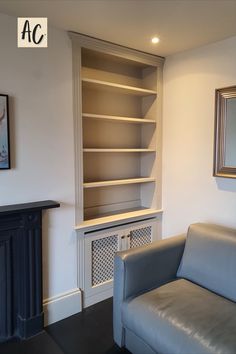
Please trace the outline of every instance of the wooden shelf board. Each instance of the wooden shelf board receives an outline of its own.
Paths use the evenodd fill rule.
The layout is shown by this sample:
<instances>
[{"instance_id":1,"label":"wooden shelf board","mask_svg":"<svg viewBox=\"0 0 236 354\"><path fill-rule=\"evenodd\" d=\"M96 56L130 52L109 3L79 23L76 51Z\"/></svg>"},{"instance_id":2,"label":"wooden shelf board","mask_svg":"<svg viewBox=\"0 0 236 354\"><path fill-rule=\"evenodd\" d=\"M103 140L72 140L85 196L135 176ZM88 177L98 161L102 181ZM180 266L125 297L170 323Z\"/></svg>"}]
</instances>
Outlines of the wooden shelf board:
<instances>
[{"instance_id":1,"label":"wooden shelf board","mask_svg":"<svg viewBox=\"0 0 236 354\"><path fill-rule=\"evenodd\" d=\"M88 118L102 120L110 121L115 122L131 123L136 124L156 124L156 122L155 120L140 118L125 117L119 116L104 115L88 113L83 113L82 116L84 118Z\"/></svg>"},{"instance_id":2,"label":"wooden shelf board","mask_svg":"<svg viewBox=\"0 0 236 354\"><path fill-rule=\"evenodd\" d=\"M88 220L83 221L83 222L75 227L76 230L83 231L89 230L90 231L103 227L106 227L120 225L122 221L123 222L126 223L130 222L135 221L138 219L140 220L141 217L145 219L157 216L157 215L162 213L164 211L161 209L153 209L142 207L138 208L135 208L132 210L127 211L123 210L115 212L113 212L109 215L103 216L101 215Z\"/></svg>"},{"instance_id":3,"label":"wooden shelf board","mask_svg":"<svg viewBox=\"0 0 236 354\"><path fill-rule=\"evenodd\" d=\"M128 179L110 180L104 181L90 182L86 182L83 184L84 188L94 188L111 186L122 185L133 184L137 184L146 183L155 182L155 178L151 177L147 177L143 178L136 178Z\"/></svg>"},{"instance_id":4,"label":"wooden shelf board","mask_svg":"<svg viewBox=\"0 0 236 354\"><path fill-rule=\"evenodd\" d=\"M87 78L82 78L82 82L84 86L84 87L102 89L114 90L119 93L132 94L132 95L143 96L156 95L157 93L156 91L143 88L125 85L99 80Z\"/></svg>"},{"instance_id":5,"label":"wooden shelf board","mask_svg":"<svg viewBox=\"0 0 236 354\"><path fill-rule=\"evenodd\" d=\"M128 149L104 148L85 148L84 147L83 152L88 153L133 153L152 152L156 152L156 150L154 149L145 149L147 148L141 149L137 148L133 149Z\"/></svg>"},{"instance_id":6,"label":"wooden shelf board","mask_svg":"<svg viewBox=\"0 0 236 354\"><path fill-rule=\"evenodd\" d=\"M127 179L111 180L105 181L91 182L87 182L83 184L84 188L91 188L104 187L111 186L133 184L146 183L155 182L155 178L151 177L147 177L145 178L137 178Z\"/></svg>"}]
</instances>

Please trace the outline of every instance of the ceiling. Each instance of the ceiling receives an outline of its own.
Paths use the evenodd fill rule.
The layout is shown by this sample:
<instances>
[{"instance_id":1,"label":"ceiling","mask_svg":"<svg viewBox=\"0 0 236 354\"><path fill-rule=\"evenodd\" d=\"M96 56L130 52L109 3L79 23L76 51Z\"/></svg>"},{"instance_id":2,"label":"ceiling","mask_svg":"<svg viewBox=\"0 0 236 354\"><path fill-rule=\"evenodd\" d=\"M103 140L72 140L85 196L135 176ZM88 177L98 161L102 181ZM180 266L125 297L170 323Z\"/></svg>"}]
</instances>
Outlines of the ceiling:
<instances>
[{"instance_id":1,"label":"ceiling","mask_svg":"<svg viewBox=\"0 0 236 354\"><path fill-rule=\"evenodd\" d=\"M49 24L61 29L74 31L154 54L166 56L227 38L236 35L236 0L73 0L32 0L26 1L16 0L0 0L0 12L14 16L27 17L48 17ZM155 35L160 38L160 42L154 46L149 40Z\"/></svg>"}]
</instances>

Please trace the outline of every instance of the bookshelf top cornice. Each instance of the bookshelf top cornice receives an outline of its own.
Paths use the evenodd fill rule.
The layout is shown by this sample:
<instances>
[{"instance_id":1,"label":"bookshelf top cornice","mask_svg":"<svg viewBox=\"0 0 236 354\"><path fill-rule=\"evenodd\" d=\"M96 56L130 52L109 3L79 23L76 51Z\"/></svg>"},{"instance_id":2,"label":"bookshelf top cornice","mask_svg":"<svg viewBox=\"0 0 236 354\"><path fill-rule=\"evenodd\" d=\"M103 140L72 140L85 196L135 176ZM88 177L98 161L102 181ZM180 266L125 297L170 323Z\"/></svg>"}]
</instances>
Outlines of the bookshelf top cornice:
<instances>
[{"instance_id":1,"label":"bookshelf top cornice","mask_svg":"<svg viewBox=\"0 0 236 354\"><path fill-rule=\"evenodd\" d=\"M165 59L164 57L158 56L133 49L109 42L85 35L74 32L67 32L72 41L73 45L79 48L85 48L90 49L96 51L104 52L107 54L117 56L128 60L153 66L162 67L164 63Z\"/></svg>"}]
</instances>

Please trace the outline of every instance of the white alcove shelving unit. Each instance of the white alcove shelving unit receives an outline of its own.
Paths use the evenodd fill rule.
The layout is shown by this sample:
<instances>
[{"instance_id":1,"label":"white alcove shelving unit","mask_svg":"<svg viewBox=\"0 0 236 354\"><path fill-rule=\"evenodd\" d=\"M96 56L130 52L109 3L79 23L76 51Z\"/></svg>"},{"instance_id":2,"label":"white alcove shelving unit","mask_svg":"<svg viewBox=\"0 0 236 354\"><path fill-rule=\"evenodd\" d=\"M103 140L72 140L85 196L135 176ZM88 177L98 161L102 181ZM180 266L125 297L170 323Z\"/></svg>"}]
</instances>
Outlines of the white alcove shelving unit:
<instances>
[{"instance_id":1,"label":"white alcove shelving unit","mask_svg":"<svg viewBox=\"0 0 236 354\"><path fill-rule=\"evenodd\" d=\"M84 306L89 305L112 295L113 258L115 251L148 243L160 237L161 229L161 174L162 120L162 75L164 58L158 57L75 33L69 33L73 48L74 106L75 152L76 208L76 229L78 234L79 260L79 286L84 294ZM94 276L97 271L101 276Z\"/></svg>"}]
</instances>

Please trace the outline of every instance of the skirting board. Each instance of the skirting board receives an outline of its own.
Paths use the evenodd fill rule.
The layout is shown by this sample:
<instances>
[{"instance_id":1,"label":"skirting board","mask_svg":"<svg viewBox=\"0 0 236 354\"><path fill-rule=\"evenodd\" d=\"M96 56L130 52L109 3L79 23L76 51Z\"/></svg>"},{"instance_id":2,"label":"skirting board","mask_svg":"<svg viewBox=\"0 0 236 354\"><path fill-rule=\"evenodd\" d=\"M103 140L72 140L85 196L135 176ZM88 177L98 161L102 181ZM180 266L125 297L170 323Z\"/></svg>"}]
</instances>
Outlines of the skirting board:
<instances>
[{"instance_id":1,"label":"skirting board","mask_svg":"<svg viewBox=\"0 0 236 354\"><path fill-rule=\"evenodd\" d=\"M46 326L53 323L61 320L82 311L82 300L81 293L80 289L74 289L70 291L50 298L43 301L44 319L44 325Z\"/></svg>"},{"instance_id":2,"label":"skirting board","mask_svg":"<svg viewBox=\"0 0 236 354\"><path fill-rule=\"evenodd\" d=\"M97 294L86 297L84 297L84 301L83 303L85 308L97 303L104 300L109 298L113 296L113 288L111 288L107 290Z\"/></svg>"}]
</instances>

